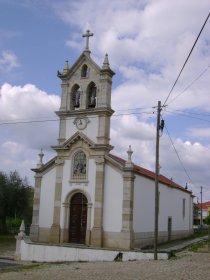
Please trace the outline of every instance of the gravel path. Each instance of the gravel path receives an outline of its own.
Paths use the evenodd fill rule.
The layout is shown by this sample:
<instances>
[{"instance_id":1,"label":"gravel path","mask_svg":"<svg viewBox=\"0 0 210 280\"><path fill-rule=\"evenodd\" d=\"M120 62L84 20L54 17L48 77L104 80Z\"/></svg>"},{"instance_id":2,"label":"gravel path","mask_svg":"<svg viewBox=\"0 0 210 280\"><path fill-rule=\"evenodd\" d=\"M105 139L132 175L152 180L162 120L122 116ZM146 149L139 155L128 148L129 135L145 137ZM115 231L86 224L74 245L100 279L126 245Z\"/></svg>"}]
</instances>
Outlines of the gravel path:
<instances>
[{"instance_id":1,"label":"gravel path","mask_svg":"<svg viewBox=\"0 0 210 280\"><path fill-rule=\"evenodd\" d=\"M31 280L65 280L70 279L78 280L82 279L91 280L142 280L166 280L170 279L175 280L191 280L210 279L210 252L205 251L197 253L190 252L186 250L177 254L177 258L166 261L149 261L127 262L106 262L84 263L45 264L43 264L39 267L27 269L21 271L11 272L4 272L0 273L0 280L20 280L24 279Z\"/></svg>"}]
</instances>

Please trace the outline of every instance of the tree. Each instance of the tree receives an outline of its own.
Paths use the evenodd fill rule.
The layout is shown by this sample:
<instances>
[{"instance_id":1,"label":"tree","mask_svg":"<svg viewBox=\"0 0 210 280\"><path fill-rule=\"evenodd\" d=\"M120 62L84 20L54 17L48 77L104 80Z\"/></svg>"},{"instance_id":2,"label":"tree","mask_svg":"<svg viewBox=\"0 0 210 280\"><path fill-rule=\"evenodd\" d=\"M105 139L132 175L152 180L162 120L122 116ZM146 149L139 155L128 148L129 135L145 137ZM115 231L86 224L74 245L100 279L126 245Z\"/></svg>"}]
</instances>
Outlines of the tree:
<instances>
[{"instance_id":1,"label":"tree","mask_svg":"<svg viewBox=\"0 0 210 280\"><path fill-rule=\"evenodd\" d=\"M26 178L21 178L17 171L15 171L8 174L0 172L0 229L3 233L7 231L7 226L6 221L8 218L12 218L16 220L18 218L25 219L26 223L30 223L31 221L32 210L33 190L29 185Z\"/></svg>"}]
</instances>

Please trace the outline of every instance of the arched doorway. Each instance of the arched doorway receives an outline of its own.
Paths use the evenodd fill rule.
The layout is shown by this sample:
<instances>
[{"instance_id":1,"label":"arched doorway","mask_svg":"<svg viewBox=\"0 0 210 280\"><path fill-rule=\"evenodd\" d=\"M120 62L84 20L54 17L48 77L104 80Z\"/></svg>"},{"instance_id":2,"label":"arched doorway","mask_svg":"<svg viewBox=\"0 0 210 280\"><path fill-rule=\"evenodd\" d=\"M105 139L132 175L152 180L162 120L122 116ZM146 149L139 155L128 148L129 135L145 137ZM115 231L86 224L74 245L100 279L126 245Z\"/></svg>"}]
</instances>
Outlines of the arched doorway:
<instances>
[{"instance_id":1,"label":"arched doorway","mask_svg":"<svg viewBox=\"0 0 210 280\"><path fill-rule=\"evenodd\" d=\"M69 233L69 241L70 243L74 243L85 244L86 233L87 221L87 198L81 193L77 193L72 196L70 203L70 214Z\"/></svg>"}]
</instances>

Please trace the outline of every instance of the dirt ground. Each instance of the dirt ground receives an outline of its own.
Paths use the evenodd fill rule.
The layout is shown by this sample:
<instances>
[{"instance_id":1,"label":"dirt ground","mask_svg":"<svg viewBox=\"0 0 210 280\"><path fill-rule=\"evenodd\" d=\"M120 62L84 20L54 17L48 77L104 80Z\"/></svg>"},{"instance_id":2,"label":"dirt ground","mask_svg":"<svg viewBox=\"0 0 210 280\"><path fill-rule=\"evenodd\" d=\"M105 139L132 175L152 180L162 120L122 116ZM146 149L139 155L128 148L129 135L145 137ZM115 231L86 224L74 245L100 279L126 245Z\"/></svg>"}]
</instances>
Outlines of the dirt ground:
<instances>
[{"instance_id":1,"label":"dirt ground","mask_svg":"<svg viewBox=\"0 0 210 280\"><path fill-rule=\"evenodd\" d=\"M1 239L0 242L0 257L4 257L13 258L14 256L15 249L16 245L16 241L15 237L9 237L11 238L2 241Z\"/></svg>"},{"instance_id":2,"label":"dirt ground","mask_svg":"<svg viewBox=\"0 0 210 280\"><path fill-rule=\"evenodd\" d=\"M210 279L210 252L207 247L203 247L194 252L187 250L177 253L175 257L166 261L141 261L119 262L74 262L47 264L25 263L21 262L17 263L25 267L20 267L16 266L0 270L0 280L20 280L24 279L29 280L38 280L36 279L45 280L78 280L82 279L89 280L155 280L166 280L170 279L177 280L187 280ZM15 240L13 241L0 243L0 257L10 258L14 257L15 247ZM8 262L2 258L2 262Z\"/></svg>"}]
</instances>

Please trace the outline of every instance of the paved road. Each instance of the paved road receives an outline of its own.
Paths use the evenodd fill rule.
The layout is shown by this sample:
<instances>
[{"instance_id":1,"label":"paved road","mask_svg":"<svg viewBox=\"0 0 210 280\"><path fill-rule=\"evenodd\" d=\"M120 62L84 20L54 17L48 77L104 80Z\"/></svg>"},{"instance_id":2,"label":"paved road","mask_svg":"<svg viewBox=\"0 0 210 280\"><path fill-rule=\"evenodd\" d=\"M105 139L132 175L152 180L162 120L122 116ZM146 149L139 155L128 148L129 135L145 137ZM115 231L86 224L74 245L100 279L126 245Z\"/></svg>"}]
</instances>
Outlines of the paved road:
<instances>
[{"instance_id":1,"label":"paved road","mask_svg":"<svg viewBox=\"0 0 210 280\"><path fill-rule=\"evenodd\" d=\"M3 270L10 268L16 268L21 267L24 265L22 264L16 263L16 262L4 259L0 259L0 272Z\"/></svg>"},{"instance_id":2,"label":"paved road","mask_svg":"<svg viewBox=\"0 0 210 280\"><path fill-rule=\"evenodd\" d=\"M31 280L69 280L73 279L76 280L131 280L166 280L170 279L175 280L191 280L210 279L210 252L206 250L198 253L194 253L186 250L179 253L177 253L177 258L166 261L160 261L116 262L80 263L48 264L43 264L39 267L35 268L13 272L6 272L0 273L0 280L20 280L24 279Z\"/></svg>"}]
</instances>

